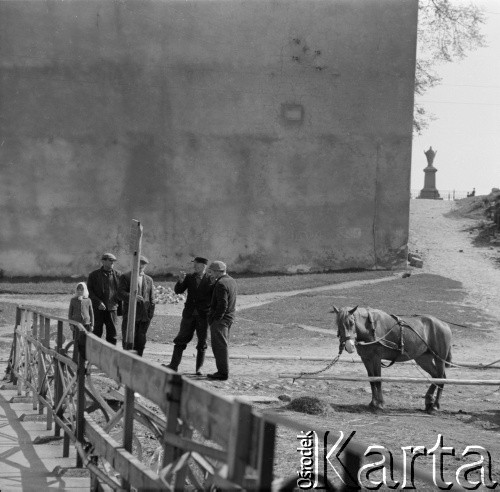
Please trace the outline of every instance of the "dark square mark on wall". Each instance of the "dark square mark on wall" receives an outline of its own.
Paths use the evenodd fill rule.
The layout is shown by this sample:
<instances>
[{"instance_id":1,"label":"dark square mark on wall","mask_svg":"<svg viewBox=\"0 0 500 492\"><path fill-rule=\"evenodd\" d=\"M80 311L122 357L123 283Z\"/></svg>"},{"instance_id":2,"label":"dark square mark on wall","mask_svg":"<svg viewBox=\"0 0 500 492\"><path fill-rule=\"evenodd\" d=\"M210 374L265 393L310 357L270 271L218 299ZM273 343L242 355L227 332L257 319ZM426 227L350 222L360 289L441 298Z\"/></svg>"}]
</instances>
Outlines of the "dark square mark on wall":
<instances>
[{"instance_id":1,"label":"dark square mark on wall","mask_svg":"<svg viewBox=\"0 0 500 492\"><path fill-rule=\"evenodd\" d=\"M302 105L293 103L281 103L281 118L284 124L287 126L289 125L298 126L302 124L304 119L304 109Z\"/></svg>"}]
</instances>

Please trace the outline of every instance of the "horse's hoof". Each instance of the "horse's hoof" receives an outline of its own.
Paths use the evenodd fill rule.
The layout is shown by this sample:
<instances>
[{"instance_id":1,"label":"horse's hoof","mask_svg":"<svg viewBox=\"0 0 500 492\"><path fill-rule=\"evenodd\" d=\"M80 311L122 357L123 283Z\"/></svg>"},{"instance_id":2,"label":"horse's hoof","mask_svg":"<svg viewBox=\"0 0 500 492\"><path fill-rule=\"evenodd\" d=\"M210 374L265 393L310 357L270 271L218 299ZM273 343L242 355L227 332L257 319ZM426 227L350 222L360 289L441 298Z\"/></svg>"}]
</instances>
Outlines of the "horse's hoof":
<instances>
[{"instance_id":1,"label":"horse's hoof","mask_svg":"<svg viewBox=\"0 0 500 492\"><path fill-rule=\"evenodd\" d=\"M383 406L378 404L373 404L375 403L371 402L370 403L368 406L370 410L374 413L382 412L384 410Z\"/></svg>"}]
</instances>

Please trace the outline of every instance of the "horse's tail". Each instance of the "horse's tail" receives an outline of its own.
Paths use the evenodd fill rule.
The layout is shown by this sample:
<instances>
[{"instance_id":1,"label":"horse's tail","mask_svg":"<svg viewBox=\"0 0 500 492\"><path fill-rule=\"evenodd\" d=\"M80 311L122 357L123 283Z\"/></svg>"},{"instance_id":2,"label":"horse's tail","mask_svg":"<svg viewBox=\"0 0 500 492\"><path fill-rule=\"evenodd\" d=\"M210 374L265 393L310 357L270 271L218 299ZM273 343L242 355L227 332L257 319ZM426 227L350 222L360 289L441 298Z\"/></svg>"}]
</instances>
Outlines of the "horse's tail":
<instances>
[{"instance_id":1,"label":"horse's tail","mask_svg":"<svg viewBox=\"0 0 500 492\"><path fill-rule=\"evenodd\" d=\"M446 357L445 368L451 367L452 357L451 346Z\"/></svg>"}]
</instances>

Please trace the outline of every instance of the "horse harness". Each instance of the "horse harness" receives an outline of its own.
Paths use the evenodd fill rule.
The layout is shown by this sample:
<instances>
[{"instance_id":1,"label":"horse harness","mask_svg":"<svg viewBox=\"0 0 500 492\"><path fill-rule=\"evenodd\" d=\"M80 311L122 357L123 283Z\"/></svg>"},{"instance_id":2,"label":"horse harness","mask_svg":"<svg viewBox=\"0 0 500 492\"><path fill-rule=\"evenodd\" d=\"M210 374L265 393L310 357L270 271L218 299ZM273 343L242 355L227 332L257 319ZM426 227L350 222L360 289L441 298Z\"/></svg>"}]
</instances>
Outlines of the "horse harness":
<instances>
[{"instance_id":1,"label":"horse harness","mask_svg":"<svg viewBox=\"0 0 500 492\"><path fill-rule=\"evenodd\" d=\"M402 355L409 355L405 352L404 345L403 327L409 327L413 332L413 328L394 314L389 314L396 322L386 334L382 338L377 338L373 341L369 342L364 342L356 341L355 343L359 345L369 345L373 344L378 343L387 348L398 351ZM387 335L397 326L399 326L399 345L391 341L386 339ZM375 332L374 322L373 320L372 313L368 311L368 319L373 328L374 334ZM397 360L397 355L389 364L385 365L382 362L382 367L388 368L392 366Z\"/></svg>"}]
</instances>

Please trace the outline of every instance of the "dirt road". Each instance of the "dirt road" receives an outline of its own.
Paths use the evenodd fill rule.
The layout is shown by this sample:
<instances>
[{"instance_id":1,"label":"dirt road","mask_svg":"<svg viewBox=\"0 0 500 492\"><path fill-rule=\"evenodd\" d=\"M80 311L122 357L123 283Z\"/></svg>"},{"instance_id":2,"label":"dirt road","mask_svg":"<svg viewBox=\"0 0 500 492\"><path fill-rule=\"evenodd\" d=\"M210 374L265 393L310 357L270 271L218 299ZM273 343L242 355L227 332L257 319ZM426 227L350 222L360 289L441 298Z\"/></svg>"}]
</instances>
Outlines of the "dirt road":
<instances>
[{"instance_id":1,"label":"dirt road","mask_svg":"<svg viewBox=\"0 0 500 492\"><path fill-rule=\"evenodd\" d=\"M422 271L441 275L462 282L464 288L468 294L467 302L480 307L500 319L500 270L494 266L494 260L498 255L498 247L484 248L479 248L472 245L472 235L466 230L475 225L477 221L470 219L448 217L445 215L457 206L455 201L427 200L421 200L415 199L410 201L410 227L409 248L410 252L421 252L424 260L424 266Z\"/></svg>"}]
</instances>

